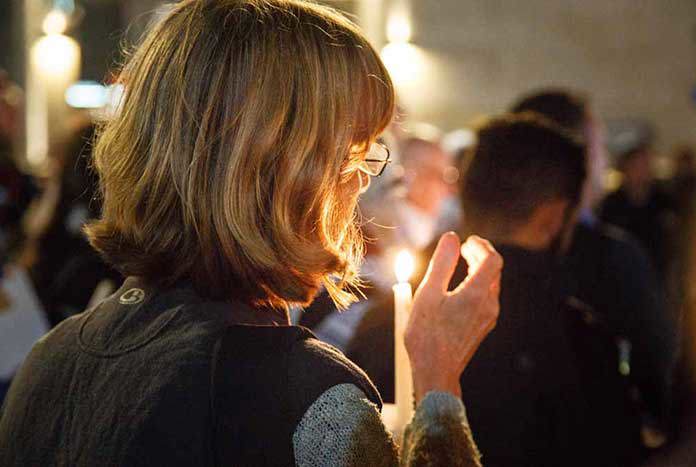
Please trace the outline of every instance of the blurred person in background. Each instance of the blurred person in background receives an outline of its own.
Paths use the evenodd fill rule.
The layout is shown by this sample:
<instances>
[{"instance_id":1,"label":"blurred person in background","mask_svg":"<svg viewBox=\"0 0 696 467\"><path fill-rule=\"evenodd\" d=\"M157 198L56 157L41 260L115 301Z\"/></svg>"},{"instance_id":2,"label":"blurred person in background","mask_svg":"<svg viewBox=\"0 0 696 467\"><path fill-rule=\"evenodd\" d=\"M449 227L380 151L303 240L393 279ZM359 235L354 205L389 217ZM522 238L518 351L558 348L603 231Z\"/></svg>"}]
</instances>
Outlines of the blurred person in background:
<instances>
[{"instance_id":1,"label":"blurred person in background","mask_svg":"<svg viewBox=\"0 0 696 467\"><path fill-rule=\"evenodd\" d=\"M683 467L696 465L696 451L693 446L696 441L696 286L696 213L696 169L693 150L688 146L679 146L674 153L674 172L672 178L666 183L666 188L676 205L678 220L675 248L675 269L678 280L676 294L679 307L679 359L675 374L675 384L672 425L674 437L673 443L653 457L648 465L652 467Z\"/></svg>"},{"instance_id":2,"label":"blurred person in background","mask_svg":"<svg viewBox=\"0 0 696 467\"><path fill-rule=\"evenodd\" d=\"M397 170L401 173L379 193L373 193L368 202L361 205L361 211L366 221L365 228L368 238L375 238L375 242L368 246L372 259L367 265L366 278L374 283L377 288L389 289L392 282L393 255L396 250L403 249L420 250L429 245L443 232L439 230L444 224L441 219L444 204L456 191L456 178L451 174L458 173L452 164L452 157L445 152L440 142L411 136L401 140L396 154Z\"/></svg>"},{"instance_id":3,"label":"blurred person in background","mask_svg":"<svg viewBox=\"0 0 696 467\"><path fill-rule=\"evenodd\" d=\"M452 191L452 185L447 178L447 170L451 165L449 157L444 151L439 143L417 138L407 138L401 146L401 163L404 170L404 175L403 179L404 191L403 201L395 204L392 209L383 214L393 213L395 216L393 225L396 226L397 234L404 245L416 249L422 249L431 243L439 234L436 230L443 203Z\"/></svg>"},{"instance_id":4,"label":"blurred person in background","mask_svg":"<svg viewBox=\"0 0 696 467\"><path fill-rule=\"evenodd\" d=\"M675 324L667 310L664 294L649 258L636 239L626 232L600 221L593 212L604 195L603 177L607 162L604 133L601 122L592 110L587 99L569 90L548 88L525 96L513 106L513 110L519 112L536 112L555 122L575 137L586 142L587 183L584 188L578 224L574 230L565 259L569 292L583 309L583 313L592 319L592 326L580 324L574 328L576 332L590 332L586 340L577 351L587 375L585 387L604 421L597 426L613 450L640 450L640 440L634 436L640 422L635 414L639 409L645 414L644 435L652 439L651 444L660 444L668 425L672 376L676 353ZM643 402L635 404L623 378L617 374L619 355L630 367L630 383L639 389Z\"/></svg>"},{"instance_id":5,"label":"blurred person in background","mask_svg":"<svg viewBox=\"0 0 696 467\"><path fill-rule=\"evenodd\" d=\"M66 318L85 309L98 285L104 281L111 282L113 291L122 280L121 276L104 262L89 244L83 232L86 223L99 217L100 203L97 195L98 179L91 166L91 156L95 127L87 118L81 117L73 122L74 129L63 145L55 150L53 157L53 169L49 177L44 182L44 190L33 205L26 221L28 237L25 257L28 258L32 280L50 321L54 325Z\"/></svg>"},{"instance_id":6,"label":"blurred person in background","mask_svg":"<svg viewBox=\"0 0 696 467\"><path fill-rule=\"evenodd\" d=\"M580 386L573 350L569 345L563 318L564 296L564 278L556 249L574 221L585 176L584 148L538 117L526 115L510 116L491 120L478 133L478 141L469 156L460 186L464 220L459 233L489 235L505 262L501 283L501 313L496 327L482 344L460 381L472 426L476 426L476 438L486 466L553 466L618 465L596 446L593 428L587 421L588 404ZM365 315L348 350L348 356L367 371L387 400L393 396L393 302L386 295L381 303L376 302ZM466 275L466 265L460 261L449 288Z\"/></svg>"},{"instance_id":7,"label":"blurred person in background","mask_svg":"<svg viewBox=\"0 0 696 467\"><path fill-rule=\"evenodd\" d=\"M415 251L422 249L452 227L452 223L442 220L444 202L455 193L457 171L452 165L452 159L439 142L412 136L404 136L400 125L392 124L383 142L394 141L398 146L391 156L397 164L397 175L391 174L377 181L377 185L361 200L360 210L363 221L362 229L368 239L365 261L361 269L362 278L366 281L365 298L344 311L335 310L327 293L322 293L315 302L303 312L300 323L312 329L320 339L340 349L345 350L372 297L381 296L385 291L390 292L393 281L393 262L396 251L405 248ZM381 157L388 157L386 153Z\"/></svg>"},{"instance_id":8,"label":"blurred person in background","mask_svg":"<svg viewBox=\"0 0 696 467\"><path fill-rule=\"evenodd\" d=\"M675 204L666 191L656 182L653 170L654 150L647 141L626 151L617 158L616 167L622 176L620 188L607 195L598 207L599 216L602 221L620 227L633 235L647 251L661 281L666 285L670 275L674 251L674 236L677 218Z\"/></svg>"},{"instance_id":9,"label":"blurred person in background","mask_svg":"<svg viewBox=\"0 0 696 467\"><path fill-rule=\"evenodd\" d=\"M678 259L681 254L678 250L680 244L677 238L679 230L679 218L677 205L664 185L655 179L653 162L655 154L650 141L642 141L618 155L615 165L621 176L621 183L618 189L608 194L598 207L599 216L602 221L620 227L633 235L645 250L656 272L659 286L656 290L664 297L665 309L670 328L660 326L660 321L654 320L648 323L656 330L660 330L664 336L659 342L655 341L651 350L654 360L663 362L662 366L671 379L675 364L665 366L668 354L672 360L679 352L679 338L682 330L677 328L682 321L682 308L684 281L682 265ZM670 413L669 404L665 403L652 422L648 419L648 423L662 432L667 424L666 415ZM643 393L648 407L654 406L650 393ZM653 381L661 382L662 378ZM649 375L645 375L647 383Z\"/></svg>"},{"instance_id":10,"label":"blurred person in background","mask_svg":"<svg viewBox=\"0 0 696 467\"><path fill-rule=\"evenodd\" d=\"M696 206L696 156L691 146L683 145L676 148L673 155L674 170L672 176L666 183L666 190L672 198L677 218L677 224L674 230L674 253L673 257L674 265L674 292L677 298L676 305L682 305L680 298L684 297L690 284L687 280L689 273L688 255L683 253L691 250L691 237L692 219Z\"/></svg>"},{"instance_id":11,"label":"blurred person in background","mask_svg":"<svg viewBox=\"0 0 696 467\"><path fill-rule=\"evenodd\" d=\"M579 386L579 376L573 362L573 349L568 345L562 311L564 297L557 248L575 221L585 176L584 147L568 138L544 121L528 115L519 115L491 121L478 132L477 142L462 181L460 197L464 214L463 232L489 236L506 263L501 283L501 316L495 329L484 342L460 381L463 397L476 402L468 407L471 424L477 427L477 439L487 466L616 465L607 463L607 452L595 449L586 419L587 403ZM506 387L505 393L496 392L494 387ZM461 277L465 269L462 265L455 277Z\"/></svg>"},{"instance_id":12,"label":"blurred person in background","mask_svg":"<svg viewBox=\"0 0 696 467\"><path fill-rule=\"evenodd\" d=\"M21 221L36 191L32 178L20 170L15 162L16 143L20 132L23 114L22 110L22 91L9 77L4 71L0 70L0 403L1 405L12 378L33 345L48 329L43 310L39 302L34 288L21 259L21 253L25 240Z\"/></svg>"},{"instance_id":13,"label":"blurred person in background","mask_svg":"<svg viewBox=\"0 0 696 467\"><path fill-rule=\"evenodd\" d=\"M102 215L85 228L92 245L128 278L118 291L88 311L65 320L36 345L14 379L0 413L0 465L187 465L412 465L481 466L467 421L458 378L497 319L502 261L489 242L472 236L462 245L454 232L442 236L422 285L416 292L405 338L414 382L415 415L403 434L402 458L380 416L381 398L365 374L337 350L316 340L309 331L289 324L288 308L310 303L322 285L341 308L355 301L362 240L356 218L357 199L389 162L374 143L393 117L394 89L384 64L357 27L330 8L296 0L186 0L175 4L145 36L121 73L127 90L119 113L101 129L93 152L102 194ZM471 267L465 282L452 294L445 290L461 254Z\"/></svg>"},{"instance_id":14,"label":"blurred person in background","mask_svg":"<svg viewBox=\"0 0 696 467\"><path fill-rule=\"evenodd\" d=\"M518 99L509 111L516 113L525 112L535 112L550 120L567 132L572 137L584 142L586 147L586 161L588 174L580 206L580 218L581 225L594 225L596 221L593 211L598 202L604 197L605 192L603 179L607 164L607 157L605 143L605 131L601 122L591 109L590 104L586 97L567 89L557 88L549 88L537 90Z\"/></svg>"},{"instance_id":15,"label":"blurred person in background","mask_svg":"<svg viewBox=\"0 0 696 467\"><path fill-rule=\"evenodd\" d=\"M21 223L22 218L30 203L36 194L36 188L31 177L20 170L15 161L15 144L19 136L22 117L22 91L9 77L5 71L0 70L0 259L4 263L10 257L17 253L23 237Z\"/></svg>"},{"instance_id":16,"label":"blurred person in background","mask_svg":"<svg viewBox=\"0 0 696 467\"><path fill-rule=\"evenodd\" d=\"M692 211L686 216L688 223L684 228L687 233L682 254L685 258L684 265L686 287L684 291L682 326L681 364L678 369L678 380L677 395L675 403L675 438L673 443L655 454L644 467L691 467L696 465L696 405L696 286L696 223L696 211Z\"/></svg>"},{"instance_id":17,"label":"blurred person in background","mask_svg":"<svg viewBox=\"0 0 696 467\"><path fill-rule=\"evenodd\" d=\"M694 203L696 195L696 156L691 146L679 146L675 151L673 156L674 164L674 172L668 184L668 189L676 203L679 216L683 224L687 223L689 217L693 212Z\"/></svg>"}]
</instances>

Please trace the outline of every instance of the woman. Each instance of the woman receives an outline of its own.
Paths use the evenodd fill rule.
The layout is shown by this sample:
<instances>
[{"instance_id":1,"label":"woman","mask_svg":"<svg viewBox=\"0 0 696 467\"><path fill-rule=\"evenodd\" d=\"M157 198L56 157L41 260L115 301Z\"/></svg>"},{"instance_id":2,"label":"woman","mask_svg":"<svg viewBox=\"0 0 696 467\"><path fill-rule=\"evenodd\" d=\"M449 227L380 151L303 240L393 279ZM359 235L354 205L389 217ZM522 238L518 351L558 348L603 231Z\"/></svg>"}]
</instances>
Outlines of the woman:
<instances>
[{"instance_id":1,"label":"woman","mask_svg":"<svg viewBox=\"0 0 696 467\"><path fill-rule=\"evenodd\" d=\"M38 343L14 381L0 420L0 465L396 465L398 452L379 417L380 397L366 376L340 353L312 338L305 329L289 326L287 311L289 305L308 304L322 285L342 307L354 300L361 240L354 218L357 197L388 162L372 143L392 118L394 95L390 79L374 50L352 24L329 9L296 0L188 0L178 3L146 37L121 74L127 90L118 115L103 128L93 151L103 193L103 217L86 228L92 245L128 278L120 290L96 307L66 321ZM444 292L460 253L457 236L444 235L427 277L417 294L407 337L418 409L404 439L403 464L478 465L478 455L461 405L458 378L479 343L495 323L501 260L487 242L473 237L462 248L474 271L455 293Z\"/></svg>"}]
</instances>

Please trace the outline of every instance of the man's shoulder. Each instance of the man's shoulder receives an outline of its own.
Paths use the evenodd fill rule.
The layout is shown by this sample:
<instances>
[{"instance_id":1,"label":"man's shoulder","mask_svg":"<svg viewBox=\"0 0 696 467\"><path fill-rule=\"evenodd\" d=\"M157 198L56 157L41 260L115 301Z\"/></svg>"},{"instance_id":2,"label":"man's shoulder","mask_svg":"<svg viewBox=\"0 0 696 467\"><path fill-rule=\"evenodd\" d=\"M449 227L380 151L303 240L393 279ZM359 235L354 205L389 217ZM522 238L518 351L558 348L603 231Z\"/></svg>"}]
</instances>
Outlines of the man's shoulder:
<instances>
[{"instance_id":1,"label":"man's shoulder","mask_svg":"<svg viewBox=\"0 0 696 467\"><path fill-rule=\"evenodd\" d=\"M571 255L580 256L586 259L599 258L606 260L610 260L616 257L642 257L646 255L636 239L628 232L621 228L611 224L602 222L593 225L579 224L576 229L575 236L571 249Z\"/></svg>"},{"instance_id":2,"label":"man's shoulder","mask_svg":"<svg viewBox=\"0 0 696 467\"><path fill-rule=\"evenodd\" d=\"M650 306L646 294L653 293L656 286L654 272L648 256L641 245L627 232L611 225L600 223L593 226L583 226L578 228L573 244L568 254L568 277L577 289L578 298L585 301L599 311L614 313L620 309L625 311L636 306Z\"/></svg>"}]
</instances>

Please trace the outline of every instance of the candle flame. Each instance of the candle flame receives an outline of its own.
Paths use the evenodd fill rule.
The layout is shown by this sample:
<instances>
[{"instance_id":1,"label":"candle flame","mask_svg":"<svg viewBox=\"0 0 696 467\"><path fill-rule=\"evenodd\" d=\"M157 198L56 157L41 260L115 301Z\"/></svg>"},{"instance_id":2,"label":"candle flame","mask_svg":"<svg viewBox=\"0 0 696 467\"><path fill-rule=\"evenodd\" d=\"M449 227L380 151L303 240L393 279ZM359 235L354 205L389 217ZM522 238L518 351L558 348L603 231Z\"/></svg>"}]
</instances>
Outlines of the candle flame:
<instances>
[{"instance_id":1,"label":"candle flame","mask_svg":"<svg viewBox=\"0 0 696 467\"><path fill-rule=\"evenodd\" d=\"M403 283L408 282L415 269L415 260L413 256L409 251L405 250L401 250L396 257L394 270L397 278L398 282Z\"/></svg>"}]
</instances>

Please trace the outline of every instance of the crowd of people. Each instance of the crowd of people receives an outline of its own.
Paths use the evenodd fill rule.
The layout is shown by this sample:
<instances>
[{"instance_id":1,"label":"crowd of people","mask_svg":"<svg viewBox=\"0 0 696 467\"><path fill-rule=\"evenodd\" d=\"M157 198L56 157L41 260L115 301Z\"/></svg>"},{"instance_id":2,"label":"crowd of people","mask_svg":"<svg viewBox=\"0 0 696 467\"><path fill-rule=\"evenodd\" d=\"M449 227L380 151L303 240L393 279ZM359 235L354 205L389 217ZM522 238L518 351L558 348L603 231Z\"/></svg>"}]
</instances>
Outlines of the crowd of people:
<instances>
[{"instance_id":1,"label":"crowd of people","mask_svg":"<svg viewBox=\"0 0 696 467\"><path fill-rule=\"evenodd\" d=\"M417 257L428 259L441 232L454 228L462 236L477 234L491 240L505 260L501 296L501 316L495 331L487 338L461 380L470 419L476 429L477 443L486 455L487 465L569 465L568 451L580 465L638 465L669 452L675 444L691 439L685 431L691 422L687 407L694 388L690 367L689 282L693 245L694 153L686 146L675 150L673 176L666 180L655 177L653 139L637 139L620 154L608 154L604 127L585 94L570 89L548 88L523 96L498 117L476 129L476 143L445 155L441 138L424 141L408 134L399 141L399 180L388 179L365 198L362 209L373 243L368 246L365 277L369 279L368 299L341 313L318 301L301 315L299 322L314 329L318 335L339 348L367 372L387 401L394 401L393 301L391 291L393 252L404 247L418 252ZM540 124L552 127L570 140L565 147L553 147L555 134L535 134ZM606 179L610 169L620 174L621 185L609 190ZM602 459L580 457L590 444ZM465 275L464 263L451 284L457 285ZM509 390L509 400L500 398L499 387Z\"/></svg>"},{"instance_id":2,"label":"crowd of people","mask_svg":"<svg viewBox=\"0 0 696 467\"><path fill-rule=\"evenodd\" d=\"M250 106L242 90L199 92L193 117L178 115L172 125L185 136L169 135L134 114L116 118L117 125L100 129L96 169L92 161L97 121L80 120L71 139L53 150L47 176L29 176L14 159L22 114L21 93L4 73L0 78L0 255L3 263L0 297L0 336L15 336L1 345L0 402L35 340L52 328L81 318L83 310L104 308L110 312L142 299L132 290L150 291L150 275L171 269L171 280L157 285L170 288L190 278L197 293L219 300L223 289L233 290L240 303L273 308L288 307L294 324L308 328L329 346L290 354L296 372L324 371L320 376L345 382L316 355L338 349L367 374L350 379L374 405L394 401L394 315L392 266L395 252L406 247L419 258L413 285L421 284L440 237L447 232L487 238L503 259L498 320L460 375L456 385L485 466L687 466L696 461L696 404L696 312L692 282L696 277L696 203L696 162L692 147L680 146L673 155L673 176L660 180L654 175L655 141L651 134L613 154L608 153L604 125L594 108L591 89L538 88L468 130L475 138L453 149L440 134L420 134L404 112L379 133L380 122L358 122L381 149L367 151L386 165L365 185L360 178L359 225L366 242L361 274L363 298L351 304L327 281L307 287L300 256L293 281L281 282L282 265L244 276L236 268L312 250L274 223L315 216L317 200L292 199L281 214L268 207L278 199L234 199L240 210L262 209L256 219L240 214L216 220L195 197L235 188L220 181L213 151L222 151L218 136L231 143L254 140L255 149L237 147L232 157L240 161L274 152L280 160L296 141L287 135L305 130L290 120L303 118L294 95L267 94L268 99L286 100L283 113L259 97L282 127L254 129L255 108L238 117L240 129L228 130L212 113L232 110L209 99ZM84 352L116 357L124 349L110 343L107 331L134 341L123 346L149 345L152 352L167 352L166 344L154 338L163 327L182 319L169 312L188 293L172 289L158 309L164 319L153 315L143 322L80 321L79 342ZM160 35L148 38L127 70L134 76L160 66L154 54L163 36L174 38L199 2L188 0L161 22ZM300 337L254 331L253 336L234 334L240 342L222 341L238 361L271 345L292 347ZM152 105L152 115L175 110L175 91L151 88L134 78L135 93L122 112L136 112L135 104ZM284 371L277 359L270 363L256 357L235 375L258 382L265 392L243 396L277 405L281 388L267 384L269 375L253 368ZM239 162L230 170L279 171L272 176L323 179L317 174L327 161L299 168L284 162ZM228 453L231 460L259 454L261 427L247 432L222 419L215 427L232 431L256 450ZM306 193L286 181L237 178L239 190L262 190L265 182L293 197ZM342 31L333 41L359 33L324 12L299 8L292 15L306 15ZM318 465L297 437L321 428L304 422L304 431L283 425L272 437L293 436L296 463L300 452ZM139 227L156 219L184 230L187 237L225 252L189 258L200 247L182 240L167 225ZM473 264L460 259L448 283L452 294L466 284ZM214 399L230 410L268 415L266 406ZM150 264L139 263L138 248L159 248L158 244L192 251L159 251ZM239 323L276 327L284 318L256 318L245 308ZM275 36L228 11L230 17L270 44ZM168 150L191 151L201 158L175 160L155 161ZM189 20L196 36L211 39L210 25ZM263 81L256 88L241 78L235 85L264 97ZM620 175L620 184L609 191L606 181L610 168ZM311 150L291 147L304 155L331 146L318 138ZM263 22L284 21L281 9L264 13ZM140 128L142 138L119 139L117 132ZM176 178L183 163L202 178ZM469 454L476 449L468 432L458 438ZM229 241L215 229L229 221L234 228ZM324 246L335 240L331 229L321 224ZM191 56L199 60L203 48L190 38ZM194 129L212 140L203 145L196 136L183 141ZM125 162L120 167L107 155L118 149ZM207 81L221 80L223 69L204 74ZM260 241L241 234L270 229ZM345 257L330 257L325 262L347 267ZM230 380L221 383L237 394L245 391ZM147 379L146 363L137 365L135 375ZM200 83L203 78L183 67L187 79ZM361 66L381 70L371 55ZM164 417L172 423L186 422L181 414ZM120 222L139 226L126 236ZM374 108L376 90L362 96ZM94 417L92 423L114 424L120 421ZM273 74L274 67L261 60L263 73ZM291 409L294 424L306 412ZM115 174L128 178L128 186L117 184ZM190 323L176 329L183 335L195 326ZM152 155L150 162L138 159L140 152ZM314 399L296 403L307 410ZM162 98L151 104L147 91ZM101 372L92 362L84 371ZM345 404L341 394L328 401ZM229 277L214 276L210 271L227 272ZM228 39L244 41L232 30ZM171 78L162 67L162 83ZM144 332L125 330L146 325ZM151 384L169 384L161 377Z\"/></svg>"}]
</instances>

